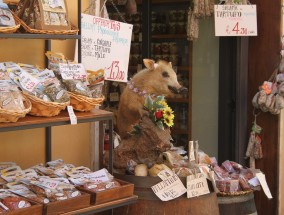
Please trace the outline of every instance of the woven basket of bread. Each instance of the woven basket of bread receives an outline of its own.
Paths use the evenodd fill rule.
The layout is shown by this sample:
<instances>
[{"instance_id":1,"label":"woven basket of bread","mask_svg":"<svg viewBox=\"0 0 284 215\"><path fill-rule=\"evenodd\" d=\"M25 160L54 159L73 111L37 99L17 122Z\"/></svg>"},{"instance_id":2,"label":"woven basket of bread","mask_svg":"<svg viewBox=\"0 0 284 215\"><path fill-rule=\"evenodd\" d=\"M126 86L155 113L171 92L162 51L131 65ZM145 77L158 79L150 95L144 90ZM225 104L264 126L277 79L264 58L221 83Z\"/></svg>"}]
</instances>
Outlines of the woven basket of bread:
<instances>
[{"instance_id":1,"label":"woven basket of bread","mask_svg":"<svg viewBox=\"0 0 284 215\"><path fill-rule=\"evenodd\" d=\"M79 31L79 29L74 26L70 26L72 27L71 30L46 30L34 29L30 27L14 13L13 14L15 21L19 22L26 32L36 34L48 34L65 35L74 35L78 33Z\"/></svg>"},{"instance_id":2,"label":"woven basket of bread","mask_svg":"<svg viewBox=\"0 0 284 215\"><path fill-rule=\"evenodd\" d=\"M4 27L0 27L0 33L8 33L6 34L10 33L14 33L19 29L21 25L19 20L17 19L19 18L16 18L13 12L12 12L15 22L16 25L14 26Z\"/></svg>"},{"instance_id":3,"label":"woven basket of bread","mask_svg":"<svg viewBox=\"0 0 284 215\"><path fill-rule=\"evenodd\" d=\"M0 109L0 122L17 122L19 118L25 117L27 113L29 113L31 110L32 105L29 99L27 99L24 95L23 97L23 101L25 108L24 110L20 111L15 111L4 109Z\"/></svg>"},{"instance_id":4,"label":"woven basket of bread","mask_svg":"<svg viewBox=\"0 0 284 215\"><path fill-rule=\"evenodd\" d=\"M103 96L99 98L92 98L80 95L70 92L68 92L70 96L70 103L73 108L74 109L78 111L85 112L90 111L96 107L96 106L101 105L104 100L104 98Z\"/></svg>"},{"instance_id":5,"label":"woven basket of bread","mask_svg":"<svg viewBox=\"0 0 284 215\"><path fill-rule=\"evenodd\" d=\"M25 93L25 94L30 101L31 101L32 107L30 112L29 113L30 115L37 116L42 116L49 117L58 115L60 112L61 111L65 109L70 103L68 102L63 103L53 102L47 102L35 96Z\"/></svg>"}]
</instances>

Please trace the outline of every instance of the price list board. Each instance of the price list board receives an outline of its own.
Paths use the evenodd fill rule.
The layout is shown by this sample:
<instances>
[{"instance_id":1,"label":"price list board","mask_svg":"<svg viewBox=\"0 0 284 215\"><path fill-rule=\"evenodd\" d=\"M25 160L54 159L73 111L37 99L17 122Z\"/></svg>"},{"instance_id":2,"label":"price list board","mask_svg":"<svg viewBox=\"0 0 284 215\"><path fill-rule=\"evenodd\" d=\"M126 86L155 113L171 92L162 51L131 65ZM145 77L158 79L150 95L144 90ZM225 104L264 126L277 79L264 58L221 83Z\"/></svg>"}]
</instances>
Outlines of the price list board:
<instances>
[{"instance_id":1,"label":"price list board","mask_svg":"<svg viewBox=\"0 0 284 215\"><path fill-rule=\"evenodd\" d=\"M123 82L127 82L127 73L128 69L130 48L133 25L120 22L113 20L107 19L86 14L82 14L81 20L82 24L82 42L81 46L82 54L82 62L87 70L91 70L95 71L103 69L105 73L105 79L107 80Z\"/></svg>"}]
</instances>

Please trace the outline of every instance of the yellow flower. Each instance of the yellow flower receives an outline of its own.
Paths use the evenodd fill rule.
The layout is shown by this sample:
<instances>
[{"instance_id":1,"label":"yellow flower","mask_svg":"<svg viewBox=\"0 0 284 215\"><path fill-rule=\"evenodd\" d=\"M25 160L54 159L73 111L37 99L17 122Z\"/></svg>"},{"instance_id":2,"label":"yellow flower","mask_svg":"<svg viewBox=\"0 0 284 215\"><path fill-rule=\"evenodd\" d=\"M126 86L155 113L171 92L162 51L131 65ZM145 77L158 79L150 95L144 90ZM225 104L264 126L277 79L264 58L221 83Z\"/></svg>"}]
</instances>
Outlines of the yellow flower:
<instances>
[{"instance_id":1,"label":"yellow flower","mask_svg":"<svg viewBox=\"0 0 284 215\"><path fill-rule=\"evenodd\" d=\"M174 119L174 116L173 111L169 106L165 108L164 107L163 113L163 117L165 118L172 119L170 120Z\"/></svg>"},{"instance_id":2,"label":"yellow flower","mask_svg":"<svg viewBox=\"0 0 284 215\"><path fill-rule=\"evenodd\" d=\"M168 105L165 100L161 100L163 101L159 101L158 104L165 106L163 107L166 108L168 107Z\"/></svg>"},{"instance_id":3,"label":"yellow flower","mask_svg":"<svg viewBox=\"0 0 284 215\"><path fill-rule=\"evenodd\" d=\"M173 119L168 118L164 118L164 122L168 127L172 127L174 125L173 120Z\"/></svg>"}]
</instances>

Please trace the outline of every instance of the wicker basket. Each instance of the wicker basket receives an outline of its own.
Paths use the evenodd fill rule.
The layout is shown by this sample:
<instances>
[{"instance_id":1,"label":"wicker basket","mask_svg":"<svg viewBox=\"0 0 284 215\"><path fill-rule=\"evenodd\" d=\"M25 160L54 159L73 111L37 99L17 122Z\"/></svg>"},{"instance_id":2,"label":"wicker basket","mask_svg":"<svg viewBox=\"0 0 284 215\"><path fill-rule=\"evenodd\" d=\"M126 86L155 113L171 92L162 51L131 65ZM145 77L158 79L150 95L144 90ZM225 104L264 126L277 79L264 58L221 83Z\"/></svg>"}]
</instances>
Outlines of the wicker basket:
<instances>
[{"instance_id":1,"label":"wicker basket","mask_svg":"<svg viewBox=\"0 0 284 215\"><path fill-rule=\"evenodd\" d=\"M32 106L31 110L29 113L30 115L37 116L43 116L48 117L55 116L57 115L69 105L69 102L64 103L50 102L46 102L32 95L30 95L26 93L24 93L31 102Z\"/></svg>"},{"instance_id":2,"label":"wicker basket","mask_svg":"<svg viewBox=\"0 0 284 215\"><path fill-rule=\"evenodd\" d=\"M15 26L7 27L0 27L0 33L14 33L19 29L21 25L18 19L18 16L17 18L13 12L12 11L13 17L14 19L16 24Z\"/></svg>"},{"instance_id":3,"label":"wicker basket","mask_svg":"<svg viewBox=\"0 0 284 215\"><path fill-rule=\"evenodd\" d=\"M69 92L68 92L70 96L70 103L73 107L75 110L84 112L85 111L90 111L95 107L99 105L104 101L104 97L98 98L91 98L84 96L76 94Z\"/></svg>"},{"instance_id":4,"label":"wicker basket","mask_svg":"<svg viewBox=\"0 0 284 215\"><path fill-rule=\"evenodd\" d=\"M224 197L229 197L238 196L247 195L253 192L253 190L250 190L246 191L240 191L229 193L221 192L217 193L217 196Z\"/></svg>"},{"instance_id":5,"label":"wicker basket","mask_svg":"<svg viewBox=\"0 0 284 215\"><path fill-rule=\"evenodd\" d=\"M26 109L20 112L8 110L2 109L0 109L0 122L14 122L18 121L19 118L25 117L26 114L31 111L31 107L32 107L30 100L28 100L24 95L24 100L23 100L25 108Z\"/></svg>"},{"instance_id":6,"label":"wicker basket","mask_svg":"<svg viewBox=\"0 0 284 215\"><path fill-rule=\"evenodd\" d=\"M9 5L17 5L19 2L19 0L4 0L3 2Z\"/></svg>"},{"instance_id":7,"label":"wicker basket","mask_svg":"<svg viewBox=\"0 0 284 215\"><path fill-rule=\"evenodd\" d=\"M25 30L25 31L29 33L40 34L52 34L69 35L73 35L78 33L79 29L74 26L73 25L71 30L42 30L30 28L26 23L22 20L14 13L13 12L14 18L14 19L18 21Z\"/></svg>"}]
</instances>

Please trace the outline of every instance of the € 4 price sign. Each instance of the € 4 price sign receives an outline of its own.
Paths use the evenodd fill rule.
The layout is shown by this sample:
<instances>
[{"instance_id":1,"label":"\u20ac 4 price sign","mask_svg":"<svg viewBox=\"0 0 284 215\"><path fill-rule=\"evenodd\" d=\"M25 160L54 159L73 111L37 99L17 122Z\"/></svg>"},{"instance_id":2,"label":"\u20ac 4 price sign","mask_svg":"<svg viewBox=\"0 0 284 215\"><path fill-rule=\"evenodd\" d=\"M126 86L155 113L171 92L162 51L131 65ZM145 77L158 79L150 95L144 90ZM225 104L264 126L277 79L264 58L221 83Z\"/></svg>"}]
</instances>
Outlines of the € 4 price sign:
<instances>
[{"instance_id":1,"label":"\u20ac 4 price sign","mask_svg":"<svg viewBox=\"0 0 284 215\"><path fill-rule=\"evenodd\" d=\"M256 9L256 5L214 5L215 27L215 36L257 36L257 22Z\"/></svg>"}]
</instances>

